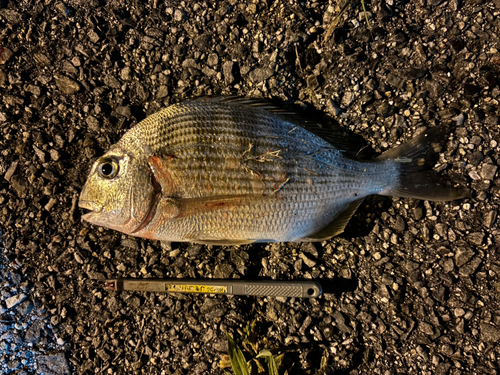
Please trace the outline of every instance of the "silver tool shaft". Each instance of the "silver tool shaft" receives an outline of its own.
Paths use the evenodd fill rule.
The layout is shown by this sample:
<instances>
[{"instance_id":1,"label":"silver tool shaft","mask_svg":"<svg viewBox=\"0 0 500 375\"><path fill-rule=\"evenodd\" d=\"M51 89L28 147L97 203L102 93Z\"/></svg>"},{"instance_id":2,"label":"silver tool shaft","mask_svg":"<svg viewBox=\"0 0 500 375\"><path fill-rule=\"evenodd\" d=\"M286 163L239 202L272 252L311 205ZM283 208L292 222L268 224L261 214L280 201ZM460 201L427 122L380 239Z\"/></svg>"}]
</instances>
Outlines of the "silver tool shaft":
<instances>
[{"instance_id":1,"label":"silver tool shaft","mask_svg":"<svg viewBox=\"0 0 500 375\"><path fill-rule=\"evenodd\" d=\"M120 291L170 292L187 293L218 294L252 296L286 297L309 298L318 298L322 293L322 289L319 283L312 281L276 281L272 280L260 281L232 280L182 279L112 279L106 281L105 288L109 290Z\"/></svg>"}]
</instances>

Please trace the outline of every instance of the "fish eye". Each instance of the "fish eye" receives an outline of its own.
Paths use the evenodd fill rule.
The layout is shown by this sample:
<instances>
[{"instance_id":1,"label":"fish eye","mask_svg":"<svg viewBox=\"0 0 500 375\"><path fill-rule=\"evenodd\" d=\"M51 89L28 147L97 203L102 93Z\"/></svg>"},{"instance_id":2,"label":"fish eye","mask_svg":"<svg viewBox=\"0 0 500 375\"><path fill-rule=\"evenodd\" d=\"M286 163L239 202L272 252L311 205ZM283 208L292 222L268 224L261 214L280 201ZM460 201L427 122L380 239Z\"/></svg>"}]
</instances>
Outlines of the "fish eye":
<instances>
[{"instance_id":1,"label":"fish eye","mask_svg":"<svg viewBox=\"0 0 500 375\"><path fill-rule=\"evenodd\" d=\"M106 179L110 179L115 178L118 173L119 169L119 165L117 161L113 159L109 158L107 158L102 160L98 166L98 172L101 177Z\"/></svg>"}]
</instances>

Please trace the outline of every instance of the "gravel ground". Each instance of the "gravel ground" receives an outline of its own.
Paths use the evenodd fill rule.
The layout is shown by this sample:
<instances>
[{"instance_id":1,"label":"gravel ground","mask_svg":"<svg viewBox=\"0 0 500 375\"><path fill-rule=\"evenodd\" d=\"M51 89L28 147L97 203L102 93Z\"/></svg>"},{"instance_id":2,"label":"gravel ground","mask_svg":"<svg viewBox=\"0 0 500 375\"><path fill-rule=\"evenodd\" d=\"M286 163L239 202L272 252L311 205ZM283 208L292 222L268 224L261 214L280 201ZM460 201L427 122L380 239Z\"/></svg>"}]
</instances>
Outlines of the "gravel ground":
<instances>
[{"instance_id":1,"label":"gravel ground","mask_svg":"<svg viewBox=\"0 0 500 375\"><path fill-rule=\"evenodd\" d=\"M500 369L500 235L497 218L500 189L497 177L499 161L500 0L449 0L367 1L370 31L358 1L354 1L327 41L325 35L339 8L334 1L261 0L195 1L70 1L0 0L0 234L1 262L0 349L2 374L223 374L218 363L227 352L226 331L239 340L244 327L255 320L261 343L287 352L282 372L313 375L323 358L328 359L328 374L498 374ZM364 138L377 153L412 137L425 126L454 123L454 132L443 148L436 169L452 181L472 188L472 198L450 203L376 197L366 200L341 237L318 244L267 244L236 247L219 247L177 243L167 246L81 223L77 200L92 162L134 124L163 107L186 98L210 94L231 94L270 98L318 117L328 113L327 122L338 123ZM322 282L327 293L317 300L149 294L105 291L94 281L114 277L157 277L314 279Z\"/></svg>"}]
</instances>

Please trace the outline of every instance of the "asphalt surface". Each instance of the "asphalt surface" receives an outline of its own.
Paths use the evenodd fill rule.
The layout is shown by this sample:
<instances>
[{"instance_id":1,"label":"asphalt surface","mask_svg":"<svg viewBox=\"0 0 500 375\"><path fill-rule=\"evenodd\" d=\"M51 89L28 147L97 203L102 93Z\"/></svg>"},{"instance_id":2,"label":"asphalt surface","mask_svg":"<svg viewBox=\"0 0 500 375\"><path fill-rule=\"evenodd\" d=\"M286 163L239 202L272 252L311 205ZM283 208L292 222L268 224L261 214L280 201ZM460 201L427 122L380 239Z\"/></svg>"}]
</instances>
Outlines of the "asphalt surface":
<instances>
[{"instance_id":1,"label":"asphalt surface","mask_svg":"<svg viewBox=\"0 0 500 375\"><path fill-rule=\"evenodd\" d=\"M353 2L335 28L329 29L339 9L333 1L140 1L0 1L0 232L1 262L0 349L2 374L223 374L218 364L228 352L226 331L240 341L245 327L255 321L258 344L285 354L280 373L313 374L327 361L320 374L497 374L500 369L500 273L498 215L499 192L500 2L447 0L367 1L369 28L359 2ZM159 109L188 97L219 94L263 97L316 118L327 126L343 126L359 136L375 155L407 140L428 126L451 125L453 132L443 146L436 169L443 178L471 189L471 197L453 203L379 197L367 198L341 237L315 244L268 244L224 247L174 243L166 246L82 223L76 201L93 160L104 152L132 126ZM240 297L108 292L96 281L116 277L236 278L313 279L322 283L326 293L319 299Z\"/></svg>"}]
</instances>

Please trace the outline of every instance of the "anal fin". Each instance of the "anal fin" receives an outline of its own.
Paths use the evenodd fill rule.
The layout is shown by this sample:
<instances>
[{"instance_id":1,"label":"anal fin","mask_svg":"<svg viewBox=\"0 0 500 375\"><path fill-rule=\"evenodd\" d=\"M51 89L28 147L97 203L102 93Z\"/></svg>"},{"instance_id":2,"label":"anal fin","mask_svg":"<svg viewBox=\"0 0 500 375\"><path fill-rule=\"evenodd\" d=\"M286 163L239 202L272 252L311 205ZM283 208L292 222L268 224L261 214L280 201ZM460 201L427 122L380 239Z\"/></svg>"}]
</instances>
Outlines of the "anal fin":
<instances>
[{"instance_id":1,"label":"anal fin","mask_svg":"<svg viewBox=\"0 0 500 375\"><path fill-rule=\"evenodd\" d=\"M332 221L328 225L317 232L311 235L300 240L300 241L305 242L314 242L327 240L340 234L344 232L345 227L361 203L362 203L363 199L359 199L352 202Z\"/></svg>"}]
</instances>

